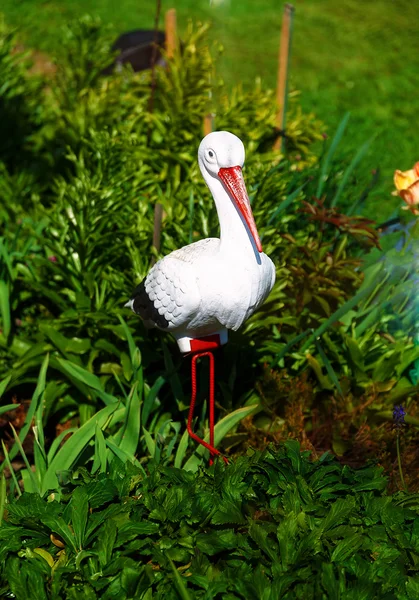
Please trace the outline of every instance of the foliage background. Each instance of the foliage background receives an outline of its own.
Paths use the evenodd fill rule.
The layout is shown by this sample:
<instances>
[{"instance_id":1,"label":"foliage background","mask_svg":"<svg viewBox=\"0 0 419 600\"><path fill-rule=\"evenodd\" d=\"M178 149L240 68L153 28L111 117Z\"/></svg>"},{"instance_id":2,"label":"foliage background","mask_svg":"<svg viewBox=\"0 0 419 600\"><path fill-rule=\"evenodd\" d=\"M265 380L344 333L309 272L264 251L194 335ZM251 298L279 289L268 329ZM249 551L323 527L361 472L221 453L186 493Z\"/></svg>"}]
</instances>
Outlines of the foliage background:
<instances>
[{"instance_id":1,"label":"foliage background","mask_svg":"<svg viewBox=\"0 0 419 600\"><path fill-rule=\"evenodd\" d=\"M419 102L415 87L416 75L419 70L418 38L419 34L415 3L408 0L377 0L361 3L356 0L295 0L296 11L291 64L291 85L301 92L301 104L305 112L313 111L323 121L329 134L334 131L346 111L351 111L351 133L345 141L345 150L350 154L368 138L377 136L363 164L366 173L378 167L382 174L379 185L373 192L365 208L366 214L375 218L378 214L384 219L391 215L397 204L390 194L392 174L395 168L408 169L414 161L417 150L414 126L419 109ZM222 44L225 50L219 61L219 72L229 89L239 83L250 89L259 75L269 87L276 87L277 55L283 4L273 0L220 1L163 0L162 11L175 6L178 13L179 30L184 36L189 18L212 22L211 38ZM153 28L155 7L153 2L138 2L134 0L54 0L41 4L28 0L2 0L1 9L10 24L20 28L23 43L54 56L60 56L62 49L61 26L86 12L100 16L104 22L113 25L115 34L139 27Z\"/></svg>"},{"instance_id":2,"label":"foliage background","mask_svg":"<svg viewBox=\"0 0 419 600\"><path fill-rule=\"evenodd\" d=\"M349 117L343 116L332 138L326 139L321 121L302 109L295 93L290 94L287 156L272 152L275 106L273 94L261 84L224 93L205 36L206 26L188 27L184 54L156 73L157 86L151 99L150 72L134 75L127 69L105 78L101 73L111 59L112 31L93 17L84 17L61 31L59 57L53 77L37 77L9 28L0 28L0 171L0 440L0 596L26 598L166 597L239 598L371 598L409 600L417 598L419 450L417 443L419 359L416 255L418 226L408 213L401 214L399 230L383 237L376 223L359 215L376 188L378 173L370 174L365 159L374 145L362 142L351 154ZM277 283L267 302L231 340L218 357L216 446L233 458L228 467L220 460L207 469L203 448L190 444L185 429L190 367L169 336L144 330L140 321L122 306L134 284L144 276L156 251L151 246L154 206L159 201L165 209L161 254L218 231L216 214L196 165L196 148L200 140L203 114L215 107L220 128L232 129L243 139L247 152L245 178L265 249L277 266ZM195 429L208 437L204 385L198 400ZM404 405L403 417L394 422L392 409L395 403ZM365 465L371 459L385 467L388 480L377 466Z\"/></svg>"}]
</instances>

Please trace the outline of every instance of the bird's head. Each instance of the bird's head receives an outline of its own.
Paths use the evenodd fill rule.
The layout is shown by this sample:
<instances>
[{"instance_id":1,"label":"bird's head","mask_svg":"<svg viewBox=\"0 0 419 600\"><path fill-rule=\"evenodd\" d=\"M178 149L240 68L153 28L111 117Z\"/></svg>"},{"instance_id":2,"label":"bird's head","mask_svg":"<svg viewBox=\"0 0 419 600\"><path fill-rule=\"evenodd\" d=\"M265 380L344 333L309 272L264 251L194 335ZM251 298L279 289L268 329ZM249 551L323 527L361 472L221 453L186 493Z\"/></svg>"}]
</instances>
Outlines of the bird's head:
<instances>
[{"instance_id":1,"label":"bird's head","mask_svg":"<svg viewBox=\"0 0 419 600\"><path fill-rule=\"evenodd\" d=\"M245 158L245 152L243 143L236 135L225 131L217 131L209 134L202 140L198 150L198 160L201 172L208 185L212 177L220 181L245 221L255 242L258 251L262 253L262 246L252 212L242 173L242 169Z\"/></svg>"}]
</instances>

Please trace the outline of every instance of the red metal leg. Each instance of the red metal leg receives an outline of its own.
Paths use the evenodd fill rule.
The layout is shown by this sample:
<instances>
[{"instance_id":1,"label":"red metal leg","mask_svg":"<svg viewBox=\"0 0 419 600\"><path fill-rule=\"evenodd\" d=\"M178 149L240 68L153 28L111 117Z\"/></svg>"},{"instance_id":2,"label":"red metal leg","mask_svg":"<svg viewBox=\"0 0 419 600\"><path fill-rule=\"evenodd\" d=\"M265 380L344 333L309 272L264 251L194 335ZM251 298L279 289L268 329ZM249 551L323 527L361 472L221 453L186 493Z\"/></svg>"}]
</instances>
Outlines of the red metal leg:
<instances>
[{"instance_id":1,"label":"red metal leg","mask_svg":"<svg viewBox=\"0 0 419 600\"><path fill-rule=\"evenodd\" d=\"M187 429L191 438L209 450L210 454L210 465L213 464L213 456L221 456L221 454L214 446L214 383L215 379L214 372L214 357L212 352L207 351L205 352L198 352L192 356L191 368L192 378L192 393L189 413L188 416ZM207 356L209 357L210 375L209 404L209 412L210 440L209 444L193 432L192 427L194 411L196 400L197 385L196 372L196 364L198 359ZM224 462L227 464L228 462L227 458L223 457Z\"/></svg>"}]
</instances>

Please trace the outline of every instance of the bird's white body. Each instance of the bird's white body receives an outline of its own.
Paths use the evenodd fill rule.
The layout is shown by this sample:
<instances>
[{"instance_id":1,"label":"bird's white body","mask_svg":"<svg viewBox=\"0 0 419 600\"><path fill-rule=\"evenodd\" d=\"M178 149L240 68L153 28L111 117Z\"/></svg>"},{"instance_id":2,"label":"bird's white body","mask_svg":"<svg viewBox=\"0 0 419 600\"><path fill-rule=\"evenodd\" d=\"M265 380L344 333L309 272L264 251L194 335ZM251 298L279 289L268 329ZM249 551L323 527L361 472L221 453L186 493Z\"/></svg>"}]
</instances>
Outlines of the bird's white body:
<instances>
[{"instance_id":1,"label":"bird's white body","mask_svg":"<svg viewBox=\"0 0 419 600\"><path fill-rule=\"evenodd\" d=\"M270 258L262 252L253 218L249 204L240 210L233 200L239 194L245 194L244 181L235 179L241 176L241 166L244 161L244 149L240 140L228 132L215 132L203 139L198 154L201 170L214 198L220 222L220 237L201 240L173 252L156 263L143 281L141 309L146 306L146 301L152 302L152 312L136 310L135 295L127 305L143 317L147 327L156 327L171 332L177 339L181 352L189 352L192 348L190 342L194 339L219 334L219 344L227 342L227 330L237 330L265 300L274 285L275 277L275 268ZM207 170L204 160L209 147L209 153L216 154L217 162L215 174ZM233 172L234 180L228 181L229 171ZM216 174L225 172L222 181ZM228 187L222 182L227 180Z\"/></svg>"}]
</instances>

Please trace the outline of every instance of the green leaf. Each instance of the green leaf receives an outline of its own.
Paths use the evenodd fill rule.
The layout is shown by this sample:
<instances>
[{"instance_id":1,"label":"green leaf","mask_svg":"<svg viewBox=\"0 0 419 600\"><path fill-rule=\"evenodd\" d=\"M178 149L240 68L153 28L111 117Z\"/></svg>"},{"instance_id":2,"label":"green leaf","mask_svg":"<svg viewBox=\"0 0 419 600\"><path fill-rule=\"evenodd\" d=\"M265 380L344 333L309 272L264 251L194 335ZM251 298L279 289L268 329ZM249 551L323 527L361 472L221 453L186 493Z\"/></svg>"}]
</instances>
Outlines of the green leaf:
<instances>
[{"instance_id":1,"label":"green leaf","mask_svg":"<svg viewBox=\"0 0 419 600\"><path fill-rule=\"evenodd\" d=\"M36 388L26 416L24 424L19 433L19 438L20 445L16 442L9 452L10 460L13 460L19 451L32 425L32 422L36 412L39 407L38 420L40 415L42 415L42 408L41 401L45 388L45 381L47 368L48 368L49 357L47 354L44 358L40 371ZM39 431L42 435L42 427L40 427ZM0 473L2 470L3 466L0 467Z\"/></svg>"},{"instance_id":2,"label":"green leaf","mask_svg":"<svg viewBox=\"0 0 419 600\"><path fill-rule=\"evenodd\" d=\"M1 527L3 519L5 508L7 496L6 487L6 479L4 475L4 473L1 474L0 483L0 527Z\"/></svg>"},{"instance_id":3,"label":"green leaf","mask_svg":"<svg viewBox=\"0 0 419 600\"><path fill-rule=\"evenodd\" d=\"M335 371L334 370L323 349L318 340L316 340L315 343L323 363L325 365L328 375L332 382L335 386L340 396L344 398L341 386Z\"/></svg>"},{"instance_id":4,"label":"green leaf","mask_svg":"<svg viewBox=\"0 0 419 600\"><path fill-rule=\"evenodd\" d=\"M321 197L328 173L330 164L338 146L343 136L350 117L350 113L348 111L344 116L340 123L338 127L331 143L329 149L322 162L320 172L316 195L317 199Z\"/></svg>"},{"instance_id":5,"label":"green leaf","mask_svg":"<svg viewBox=\"0 0 419 600\"><path fill-rule=\"evenodd\" d=\"M264 527L253 522L249 528L249 533L250 537L254 540L261 549L269 558L275 562L279 561L278 560L278 548L271 538L268 541L268 531Z\"/></svg>"},{"instance_id":6,"label":"green leaf","mask_svg":"<svg viewBox=\"0 0 419 600\"><path fill-rule=\"evenodd\" d=\"M121 449L118 445L114 443L109 436L105 441L107 446L118 459L123 463L127 462L127 461L131 462L137 466L143 471L145 470L142 467L140 462L131 454L129 454L125 451Z\"/></svg>"},{"instance_id":7,"label":"green leaf","mask_svg":"<svg viewBox=\"0 0 419 600\"><path fill-rule=\"evenodd\" d=\"M2 449L5 459L3 463L3 467L7 466L9 470L13 483L14 489L19 497L20 496L23 495L22 494L16 478L16 476L12 465L10 459L8 451L3 440L1 440ZM2 473L2 469L0 472Z\"/></svg>"},{"instance_id":8,"label":"green leaf","mask_svg":"<svg viewBox=\"0 0 419 600\"><path fill-rule=\"evenodd\" d=\"M61 358L57 358L58 363L61 365L65 372L69 374L73 378L81 382L91 388L95 390L107 406L117 402L117 399L113 396L105 392L101 383L98 377L76 364Z\"/></svg>"},{"instance_id":9,"label":"green leaf","mask_svg":"<svg viewBox=\"0 0 419 600\"><path fill-rule=\"evenodd\" d=\"M357 152L349 165L345 171L345 172L334 197L331 202L330 206L331 208L335 207L344 189L348 182L349 178L357 165L363 158L372 142L375 138L375 135L362 145Z\"/></svg>"},{"instance_id":10,"label":"green leaf","mask_svg":"<svg viewBox=\"0 0 419 600\"><path fill-rule=\"evenodd\" d=\"M331 558L332 562L339 562L341 563L347 560L352 556L357 553L363 542L362 538L357 531L352 534L339 542L332 553Z\"/></svg>"},{"instance_id":11,"label":"green leaf","mask_svg":"<svg viewBox=\"0 0 419 600\"><path fill-rule=\"evenodd\" d=\"M141 354L139 349L136 345L129 328L125 322L119 314L118 317L120 322L129 346L131 362L133 371L137 380L142 386L143 380L142 382Z\"/></svg>"},{"instance_id":12,"label":"green leaf","mask_svg":"<svg viewBox=\"0 0 419 600\"><path fill-rule=\"evenodd\" d=\"M103 429L114 414L118 407L118 403L114 403L104 408L97 413L71 436L64 444L56 454L49 465L42 484L42 495L49 490L54 490L58 488L57 472L68 470L72 467L78 457L93 437L97 426Z\"/></svg>"},{"instance_id":13,"label":"green leaf","mask_svg":"<svg viewBox=\"0 0 419 600\"><path fill-rule=\"evenodd\" d=\"M156 452L156 444L151 435L143 426L143 432L147 448L148 451L151 457L151 458L155 458Z\"/></svg>"},{"instance_id":14,"label":"green leaf","mask_svg":"<svg viewBox=\"0 0 419 600\"><path fill-rule=\"evenodd\" d=\"M16 445L19 450L27 469L28 478L31 484L31 490L36 491L40 494L40 489L35 475L32 470L31 466L24 450L21 442L17 434L15 429L10 422L10 426L12 430ZM9 457L10 459L10 452Z\"/></svg>"},{"instance_id":15,"label":"green leaf","mask_svg":"<svg viewBox=\"0 0 419 600\"><path fill-rule=\"evenodd\" d=\"M2 397L6 390L9 383L10 383L12 376L11 374L1 381L0 386L0 398Z\"/></svg>"},{"instance_id":16,"label":"green leaf","mask_svg":"<svg viewBox=\"0 0 419 600\"><path fill-rule=\"evenodd\" d=\"M106 473L107 467L107 453L106 442L101 428L96 425L95 438L95 451L92 469L92 473L96 473L99 468L99 473Z\"/></svg>"},{"instance_id":17,"label":"green leaf","mask_svg":"<svg viewBox=\"0 0 419 600\"><path fill-rule=\"evenodd\" d=\"M192 599L187 590L186 582L187 580L181 576L179 572L176 568L172 560L168 558L174 577L174 583L179 595L182 600L192 600Z\"/></svg>"},{"instance_id":18,"label":"green leaf","mask_svg":"<svg viewBox=\"0 0 419 600\"><path fill-rule=\"evenodd\" d=\"M0 415L6 412L17 409L18 408L22 405L19 404L7 404L9 405L0 406Z\"/></svg>"},{"instance_id":19,"label":"green leaf","mask_svg":"<svg viewBox=\"0 0 419 600\"><path fill-rule=\"evenodd\" d=\"M189 442L189 434L186 428L178 445L175 457L174 464L174 468L181 468L183 460L184 460L188 446Z\"/></svg>"},{"instance_id":20,"label":"green leaf","mask_svg":"<svg viewBox=\"0 0 419 600\"><path fill-rule=\"evenodd\" d=\"M259 407L259 404L241 408L234 411L222 419L215 425L214 432L214 441L216 447L232 428L233 428L243 419L257 411ZM185 464L183 468L188 471L196 471L202 462L204 453L208 452L203 445L199 445L193 456L191 456ZM209 431L204 440L209 443Z\"/></svg>"},{"instance_id":21,"label":"green leaf","mask_svg":"<svg viewBox=\"0 0 419 600\"><path fill-rule=\"evenodd\" d=\"M237 537L238 537L233 529L221 529L219 530L209 531L205 533L199 533L196 537L196 547L205 554L212 556L220 552L237 548Z\"/></svg>"},{"instance_id":22,"label":"green leaf","mask_svg":"<svg viewBox=\"0 0 419 600\"><path fill-rule=\"evenodd\" d=\"M99 508L108 503L118 496L118 490L114 482L110 479L100 479L88 483L85 487L88 499L89 505L92 510Z\"/></svg>"},{"instance_id":23,"label":"green leaf","mask_svg":"<svg viewBox=\"0 0 419 600\"><path fill-rule=\"evenodd\" d=\"M115 545L117 547L124 545L129 541L138 537L139 536L147 536L155 534L160 530L160 524L149 521L147 522L138 522L130 521L118 528L118 532L117 539Z\"/></svg>"},{"instance_id":24,"label":"green leaf","mask_svg":"<svg viewBox=\"0 0 419 600\"><path fill-rule=\"evenodd\" d=\"M151 412L159 391L166 381L166 380L163 376L159 376L156 380L151 388L145 396L142 413L142 421L144 426L147 424L148 418Z\"/></svg>"},{"instance_id":25,"label":"green leaf","mask_svg":"<svg viewBox=\"0 0 419 600\"><path fill-rule=\"evenodd\" d=\"M7 338L9 337L11 330L11 322L10 303L9 288L8 283L4 280L0 280L0 313L2 320L2 328L4 336Z\"/></svg>"},{"instance_id":26,"label":"green leaf","mask_svg":"<svg viewBox=\"0 0 419 600\"><path fill-rule=\"evenodd\" d=\"M409 599L410 600L416 600L419 596L419 576L414 576L416 577L409 577L407 578L406 587L406 592Z\"/></svg>"},{"instance_id":27,"label":"green leaf","mask_svg":"<svg viewBox=\"0 0 419 600\"><path fill-rule=\"evenodd\" d=\"M328 328L335 324L342 317L353 308L372 291L374 285L362 289L353 297L340 307L325 321L316 329L304 344L300 351L303 354L315 340L326 332Z\"/></svg>"},{"instance_id":28,"label":"green leaf","mask_svg":"<svg viewBox=\"0 0 419 600\"><path fill-rule=\"evenodd\" d=\"M119 448L130 456L134 456L139 442L141 422L141 405L140 392L138 388L139 384L135 382L131 390L127 403L123 425L121 429L121 440L119 443Z\"/></svg>"},{"instance_id":29,"label":"green leaf","mask_svg":"<svg viewBox=\"0 0 419 600\"><path fill-rule=\"evenodd\" d=\"M102 527L98 536L98 556L101 567L104 568L107 566L111 559L114 546L116 541L117 533L117 529L116 525L112 519L107 519Z\"/></svg>"},{"instance_id":30,"label":"green leaf","mask_svg":"<svg viewBox=\"0 0 419 600\"><path fill-rule=\"evenodd\" d=\"M309 182L307 181L299 187L290 194L288 196L283 202L281 202L270 217L267 223L267 226L271 225L283 211L287 209L298 196L307 184ZM262 238L263 240L263 235Z\"/></svg>"},{"instance_id":31,"label":"green leaf","mask_svg":"<svg viewBox=\"0 0 419 600\"><path fill-rule=\"evenodd\" d=\"M89 507L88 504L88 498L86 490L84 487L77 487L72 494L71 503L71 517L75 540L79 551L83 549L86 528L87 524Z\"/></svg>"}]
</instances>

